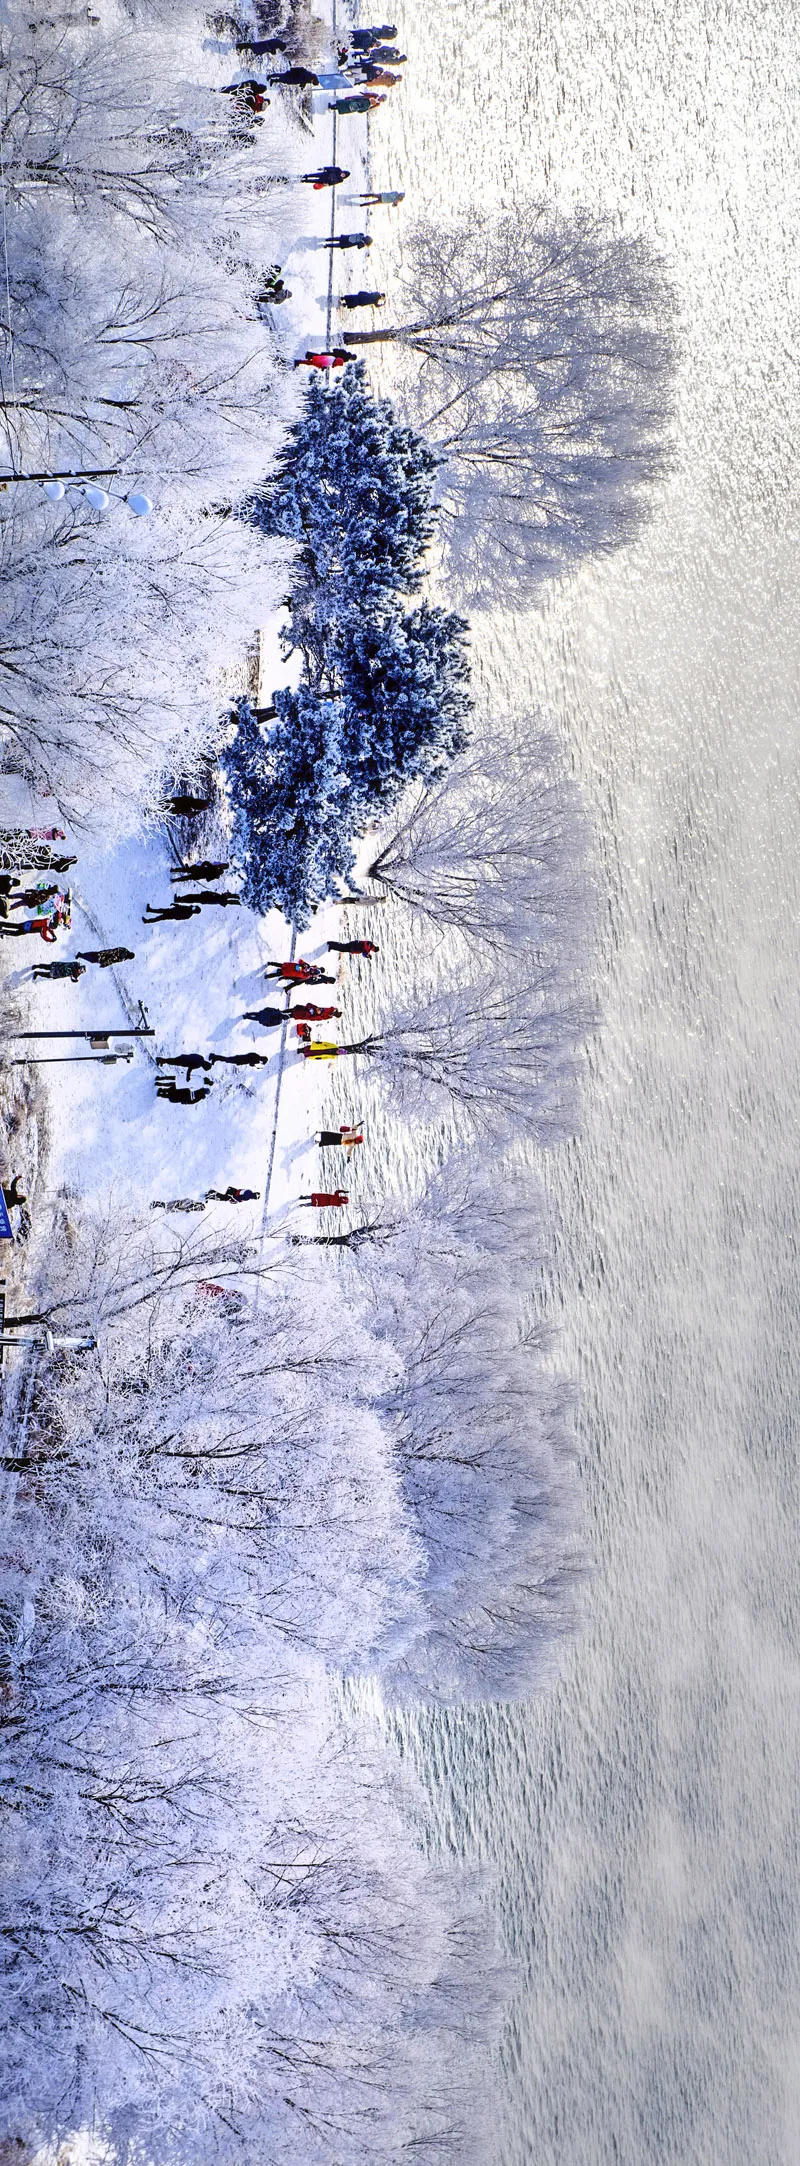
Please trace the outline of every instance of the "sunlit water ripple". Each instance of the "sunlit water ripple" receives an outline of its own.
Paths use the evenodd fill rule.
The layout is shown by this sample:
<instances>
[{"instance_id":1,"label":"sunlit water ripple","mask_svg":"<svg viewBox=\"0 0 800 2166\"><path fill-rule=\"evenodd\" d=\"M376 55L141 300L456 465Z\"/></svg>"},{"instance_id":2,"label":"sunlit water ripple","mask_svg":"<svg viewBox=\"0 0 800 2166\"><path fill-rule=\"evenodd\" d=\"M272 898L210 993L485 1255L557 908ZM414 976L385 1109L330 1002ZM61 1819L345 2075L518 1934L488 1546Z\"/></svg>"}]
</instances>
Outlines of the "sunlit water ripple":
<instances>
[{"instance_id":1,"label":"sunlit water ripple","mask_svg":"<svg viewBox=\"0 0 800 2166\"><path fill-rule=\"evenodd\" d=\"M405 183L410 212L518 187L604 208L663 252L683 317L677 464L640 545L550 591L539 614L475 628L479 678L516 707L527 696L553 715L585 790L597 844L603 907L598 977L603 1023L589 1056L582 1137L548 1166L553 1218L551 1305L561 1320L561 1357L579 1379L578 1432L594 1573L586 1631L570 1652L559 1689L533 1706L411 1723L443 1837L497 1859L506 1929L521 1975L505 2049L503 2166L794 2165L800 2156L798 1769L800 1762L796 1257L800 1015L798 955L798 409L800 24L789 5L507 0L480 8L420 0L401 23L409 81L373 132L375 185Z\"/></svg>"}]
</instances>

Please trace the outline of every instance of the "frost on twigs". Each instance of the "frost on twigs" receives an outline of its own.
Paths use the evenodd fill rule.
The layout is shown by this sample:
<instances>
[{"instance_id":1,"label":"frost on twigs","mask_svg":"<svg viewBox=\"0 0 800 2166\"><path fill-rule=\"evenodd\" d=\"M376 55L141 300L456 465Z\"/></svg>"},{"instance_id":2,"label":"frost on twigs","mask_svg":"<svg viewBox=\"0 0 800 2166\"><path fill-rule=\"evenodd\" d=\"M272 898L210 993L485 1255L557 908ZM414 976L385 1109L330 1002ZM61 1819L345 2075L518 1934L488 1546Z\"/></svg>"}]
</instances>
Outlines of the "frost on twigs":
<instances>
[{"instance_id":1,"label":"frost on twigs","mask_svg":"<svg viewBox=\"0 0 800 2166\"><path fill-rule=\"evenodd\" d=\"M660 267L640 237L622 234L598 215L524 201L497 215L481 205L448 224L421 223L409 240L406 270L396 304L378 330L353 334L354 344L396 340L407 360L403 377L408 417L428 435L443 464L438 490L449 565L468 604L523 603L535 594L543 577L630 539L647 511L652 485L664 469L669 446L674 360L674 305Z\"/></svg>"},{"instance_id":2,"label":"frost on twigs","mask_svg":"<svg viewBox=\"0 0 800 2166\"><path fill-rule=\"evenodd\" d=\"M262 563L230 507L255 480L281 423L275 356L252 303L264 247L263 190L232 126L230 102L214 94L202 50L202 23L185 12L182 33L32 19L20 7L0 36L4 91L1 117L9 300L1 333L4 394L0 469L10 480L0 495L0 744L5 762L56 795L75 820L107 819L116 800L127 811L170 760L177 766L217 730L217 672L240 656L244 637L269 598ZM15 476L64 476L61 503L47 503L41 485ZM134 518L127 500L144 494L154 506L151 518ZM83 492L86 481L110 499L99 510Z\"/></svg>"},{"instance_id":3,"label":"frost on twigs","mask_svg":"<svg viewBox=\"0 0 800 2166\"><path fill-rule=\"evenodd\" d=\"M426 1861L412 1829L421 1802L367 1720L343 1710L326 1667L363 1668L390 1626L407 1638L419 1579L419 1539L409 1522L378 1396L391 1385L396 1363L310 1262L270 1278L260 1316L199 1298L190 1273L234 1268L247 1286L247 1255L212 1257L203 1239L172 1237L123 1217L84 1218L76 1205L63 1218L42 1296L54 1313L66 1256L76 1314L95 1317L97 1349L44 1364L33 1395L25 1461L4 1474L13 1531L0 1562L0 1783L7 1823L0 1894L0 2090L3 2124L31 2141L58 2140L84 2125L126 2151L174 2162L278 2156L293 2166L451 2160L481 2166L489 2154L489 2065L501 1979L479 1885Z\"/></svg>"}]
</instances>

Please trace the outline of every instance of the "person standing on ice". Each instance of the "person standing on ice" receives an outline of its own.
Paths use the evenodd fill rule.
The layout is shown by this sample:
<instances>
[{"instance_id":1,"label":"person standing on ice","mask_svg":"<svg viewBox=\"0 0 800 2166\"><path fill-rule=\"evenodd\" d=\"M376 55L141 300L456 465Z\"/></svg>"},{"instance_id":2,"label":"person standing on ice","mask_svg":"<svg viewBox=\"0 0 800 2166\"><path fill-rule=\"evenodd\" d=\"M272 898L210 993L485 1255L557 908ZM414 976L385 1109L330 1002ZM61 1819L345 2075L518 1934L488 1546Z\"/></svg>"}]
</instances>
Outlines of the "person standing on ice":
<instances>
[{"instance_id":1,"label":"person standing on ice","mask_svg":"<svg viewBox=\"0 0 800 2166\"><path fill-rule=\"evenodd\" d=\"M350 177L349 169L343 169L335 165L327 165L301 176L302 182L313 186L317 190L341 184Z\"/></svg>"},{"instance_id":2,"label":"person standing on ice","mask_svg":"<svg viewBox=\"0 0 800 2166\"><path fill-rule=\"evenodd\" d=\"M184 898L177 898L170 906L161 908L147 904L146 911L142 918L144 925L167 921L185 921L200 913L200 905L198 901Z\"/></svg>"},{"instance_id":3,"label":"person standing on ice","mask_svg":"<svg viewBox=\"0 0 800 2166\"><path fill-rule=\"evenodd\" d=\"M126 961L135 959L134 952L122 946L89 951L77 951L78 959L84 963L90 963L103 968L111 967Z\"/></svg>"},{"instance_id":4,"label":"person standing on ice","mask_svg":"<svg viewBox=\"0 0 800 2166\"><path fill-rule=\"evenodd\" d=\"M353 939L346 941L331 940L327 942L328 950L348 954L359 956L371 959L374 954L379 951L378 945L367 939Z\"/></svg>"},{"instance_id":5,"label":"person standing on ice","mask_svg":"<svg viewBox=\"0 0 800 2166\"><path fill-rule=\"evenodd\" d=\"M301 1207L318 1208L340 1208L346 1206L350 1200L347 1192L338 1189L331 1192L312 1192L307 1196L302 1196L299 1200Z\"/></svg>"}]
</instances>

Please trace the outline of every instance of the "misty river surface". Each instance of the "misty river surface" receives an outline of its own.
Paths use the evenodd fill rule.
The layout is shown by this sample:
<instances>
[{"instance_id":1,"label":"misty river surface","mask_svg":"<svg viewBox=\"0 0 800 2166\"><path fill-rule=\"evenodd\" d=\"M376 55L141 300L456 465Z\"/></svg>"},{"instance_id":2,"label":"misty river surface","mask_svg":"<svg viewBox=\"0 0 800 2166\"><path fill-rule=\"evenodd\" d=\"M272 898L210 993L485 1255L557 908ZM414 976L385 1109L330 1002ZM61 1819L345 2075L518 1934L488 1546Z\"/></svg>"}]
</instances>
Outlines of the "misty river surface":
<instances>
[{"instance_id":1,"label":"misty river surface","mask_svg":"<svg viewBox=\"0 0 800 2166\"><path fill-rule=\"evenodd\" d=\"M553 1693L523 1707L413 1721L413 1736L444 1837L495 1859L519 1982L504 2050L502 2166L795 2166L800 2156L800 1529L797 1229L800 1216L800 731L798 727L800 519L800 19L776 0L495 0L414 0L401 24L409 77L372 132L373 184L406 186L394 247L417 212L522 191L601 208L654 243L678 297L681 348L676 463L637 545L554 586L526 618L475 621L474 648L480 683L503 705L537 704L554 722L583 788L595 840L602 910L596 982L602 1021L588 1056L581 1136L545 1168L552 1213L550 1305L560 1324L559 1360L578 1381L577 1431L592 1572L584 1624Z\"/></svg>"}]
</instances>

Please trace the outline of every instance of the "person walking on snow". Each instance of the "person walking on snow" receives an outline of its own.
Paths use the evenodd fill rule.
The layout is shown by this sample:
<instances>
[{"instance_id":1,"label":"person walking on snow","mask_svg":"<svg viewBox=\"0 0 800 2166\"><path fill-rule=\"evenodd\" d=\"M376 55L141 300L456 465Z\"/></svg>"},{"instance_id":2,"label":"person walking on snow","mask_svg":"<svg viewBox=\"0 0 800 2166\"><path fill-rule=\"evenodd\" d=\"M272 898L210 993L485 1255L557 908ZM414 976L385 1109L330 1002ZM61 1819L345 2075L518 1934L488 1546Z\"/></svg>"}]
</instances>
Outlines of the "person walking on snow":
<instances>
[{"instance_id":1,"label":"person walking on snow","mask_svg":"<svg viewBox=\"0 0 800 2166\"><path fill-rule=\"evenodd\" d=\"M58 883L47 886L41 885L33 888L16 890L0 898L0 916L7 917L11 910L18 908L33 909L42 907L59 893Z\"/></svg>"},{"instance_id":2,"label":"person walking on snow","mask_svg":"<svg viewBox=\"0 0 800 2166\"><path fill-rule=\"evenodd\" d=\"M349 169L343 169L335 165L327 165L301 176L302 182L313 186L316 191L326 187L339 185L350 177Z\"/></svg>"},{"instance_id":3,"label":"person walking on snow","mask_svg":"<svg viewBox=\"0 0 800 2166\"><path fill-rule=\"evenodd\" d=\"M396 207L404 200L405 192L397 190L389 190L387 191L373 191L362 193L358 199L361 206L368 207L382 205Z\"/></svg>"},{"instance_id":4,"label":"person walking on snow","mask_svg":"<svg viewBox=\"0 0 800 2166\"><path fill-rule=\"evenodd\" d=\"M384 24L377 26L360 26L353 30L351 37L351 45L355 50L368 51L382 41L394 39L397 35L397 26Z\"/></svg>"},{"instance_id":5,"label":"person walking on snow","mask_svg":"<svg viewBox=\"0 0 800 2166\"><path fill-rule=\"evenodd\" d=\"M253 1068L261 1065L268 1066L270 1059L269 1055L262 1054L254 1050L232 1055L212 1054L211 1059L212 1064L225 1064L237 1067L249 1067Z\"/></svg>"},{"instance_id":6,"label":"person walking on snow","mask_svg":"<svg viewBox=\"0 0 800 2166\"><path fill-rule=\"evenodd\" d=\"M156 1090L158 1097L167 1103L177 1105L196 1105L204 1101L210 1094L213 1079L207 1078L202 1087L196 1091L189 1088L178 1087L173 1078L156 1080Z\"/></svg>"},{"instance_id":7,"label":"person walking on snow","mask_svg":"<svg viewBox=\"0 0 800 2166\"><path fill-rule=\"evenodd\" d=\"M338 97L329 102L328 109L342 115L366 114L380 106L385 100L385 95L377 93L365 91ZM330 243L326 245L342 245L341 241ZM352 240L349 245L354 245Z\"/></svg>"},{"instance_id":8,"label":"person walking on snow","mask_svg":"<svg viewBox=\"0 0 800 2166\"><path fill-rule=\"evenodd\" d=\"M374 954L379 951L377 944L367 939L354 939L346 941L328 940L327 947L331 951L365 957L370 960Z\"/></svg>"},{"instance_id":9,"label":"person walking on snow","mask_svg":"<svg viewBox=\"0 0 800 2166\"><path fill-rule=\"evenodd\" d=\"M329 1192L312 1192L307 1196L302 1196L299 1200L301 1207L320 1208L340 1208L346 1206L349 1201L349 1194L339 1189Z\"/></svg>"},{"instance_id":10,"label":"person walking on snow","mask_svg":"<svg viewBox=\"0 0 800 2166\"><path fill-rule=\"evenodd\" d=\"M261 1200L261 1192L229 1185L226 1191L222 1192L210 1188L206 1193L207 1200L217 1200L232 1204L236 1204Z\"/></svg>"},{"instance_id":11,"label":"person walking on snow","mask_svg":"<svg viewBox=\"0 0 800 2166\"><path fill-rule=\"evenodd\" d=\"M268 1007L258 1011L246 1011L245 1019L253 1020L263 1027L267 1029L277 1027L287 1022L291 1011L287 1009L279 1009Z\"/></svg>"},{"instance_id":12,"label":"person walking on snow","mask_svg":"<svg viewBox=\"0 0 800 2166\"><path fill-rule=\"evenodd\" d=\"M322 1006L309 1002L295 1004L289 1012L293 1020L318 1022L340 1016L341 1012L338 1006Z\"/></svg>"},{"instance_id":13,"label":"person walking on snow","mask_svg":"<svg viewBox=\"0 0 800 2166\"><path fill-rule=\"evenodd\" d=\"M194 818L211 809L213 797L200 798L190 792L180 792L172 795L166 802L164 810L180 818Z\"/></svg>"},{"instance_id":14,"label":"person walking on snow","mask_svg":"<svg viewBox=\"0 0 800 2166\"><path fill-rule=\"evenodd\" d=\"M231 891L200 890L191 895L177 895L175 899L176 903L190 903L196 908L212 905L223 907L241 906L241 896Z\"/></svg>"},{"instance_id":15,"label":"person walking on snow","mask_svg":"<svg viewBox=\"0 0 800 2166\"><path fill-rule=\"evenodd\" d=\"M38 916L26 919L17 924L0 924L0 934L4 937L21 936L36 933L48 944L55 944L57 936L57 928L61 922L60 915L56 913L51 916Z\"/></svg>"},{"instance_id":16,"label":"person walking on snow","mask_svg":"<svg viewBox=\"0 0 800 2166\"><path fill-rule=\"evenodd\" d=\"M188 1075L197 1070L207 1071L211 1065L211 1056L202 1056L198 1053L190 1053L177 1056L156 1055L158 1066L164 1068L183 1068ZM168 1077L159 1079L165 1083L171 1081Z\"/></svg>"},{"instance_id":17,"label":"person walking on snow","mask_svg":"<svg viewBox=\"0 0 800 2166\"><path fill-rule=\"evenodd\" d=\"M401 81L401 77L385 69L375 66L370 62L364 62L360 70L358 80L373 86L388 89L394 86Z\"/></svg>"},{"instance_id":18,"label":"person walking on snow","mask_svg":"<svg viewBox=\"0 0 800 2166\"><path fill-rule=\"evenodd\" d=\"M291 87L310 88L319 88L319 75L303 65L293 65L283 71L270 74L267 81L272 85L283 85Z\"/></svg>"},{"instance_id":19,"label":"person walking on snow","mask_svg":"<svg viewBox=\"0 0 800 2166\"><path fill-rule=\"evenodd\" d=\"M170 869L170 877L173 882L184 880L215 880L221 877L229 868L230 861L201 861L191 864L181 864Z\"/></svg>"},{"instance_id":20,"label":"person walking on snow","mask_svg":"<svg viewBox=\"0 0 800 2166\"><path fill-rule=\"evenodd\" d=\"M319 1147L343 1147L347 1152L364 1143L363 1132L349 1125L345 1125L338 1129L327 1131L323 1130L316 1133L315 1141Z\"/></svg>"},{"instance_id":21,"label":"person walking on snow","mask_svg":"<svg viewBox=\"0 0 800 2166\"><path fill-rule=\"evenodd\" d=\"M196 901L190 901L185 898L177 898L170 907L158 908L149 904L146 907L146 914L141 918L144 925L167 921L185 921L200 913L200 904Z\"/></svg>"},{"instance_id":22,"label":"person walking on snow","mask_svg":"<svg viewBox=\"0 0 800 2166\"><path fill-rule=\"evenodd\" d=\"M354 310L363 307L375 307L382 306L386 300L386 293L379 291L360 290L352 294L339 296L338 305L340 309Z\"/></svg>"},{"instance_id":23,"label":"person walking on snow","mask_svg":"<svg viewBox=\"0 0 800 2166\"><path fill-rule=\"evenodd\" d=\"M89 951L77 951L79 960L85 963L90 963L103 968L111 967L126 961L135 959L134 951L130 951L126 947L119 946Z\"/></svg>"},{"instance_id":24,"label":"person walking on snow","mask_svg":"<svg viewBox=\"0 0 800 2166\"><path fill-rule=\"evenodd\" d=\"M265 975L272 975L290 984L295 983L315 984L324 983L335 983L334 979L323 972L321 965L310 963L303 958L283 963L272 961L265 966Z\"/></svg>"},{"instance_id":25,"label":"person walking on snow","mask_svg":"<svg viewBox=\"0 0 800 2166\"><path fill-rule=\"evenodd\" d=\"M201 1213L205 1208L205 1201L186 1198L168 1200L152 1199L150 1209L162 1209L168 1212L195 1213Z\"/></svg>"},{"instance_id":26,"label":"person walking on snow","mask_svg":"<svg viewBox=\"0 0 800 2166\"><path fill-rule=\"evenodd\" d=\"M295 369L306 366L323 371L327 371L342 367L357 357L346 349L334 349L330 351L321 351L307 350L305 356L295 359L293 365Z\"/></svg>"},{"instance_id":27,"label":"person walking on snow","mask_svg":"<svg viewBox=\"0 0 800 2166\"><path fill-rule=\"evenodd\" d=\"M341 235L334 239L328 238L322 245L330 250L364 249L372 246L372 240L370 236L362 233L355 233Z\"/></svg>"},{"instance_id":28,"label":"person walking on snow","mask_svg":"<svg viewBox=\"0 0 800 2166\"><path fill-rule=\"evenodd\" d=\"M71 977L75 987L78 982L78 978L87 976L87 964L83 962L36 962L32 972L35 977Z\"/></svg>"}]
</instances>

